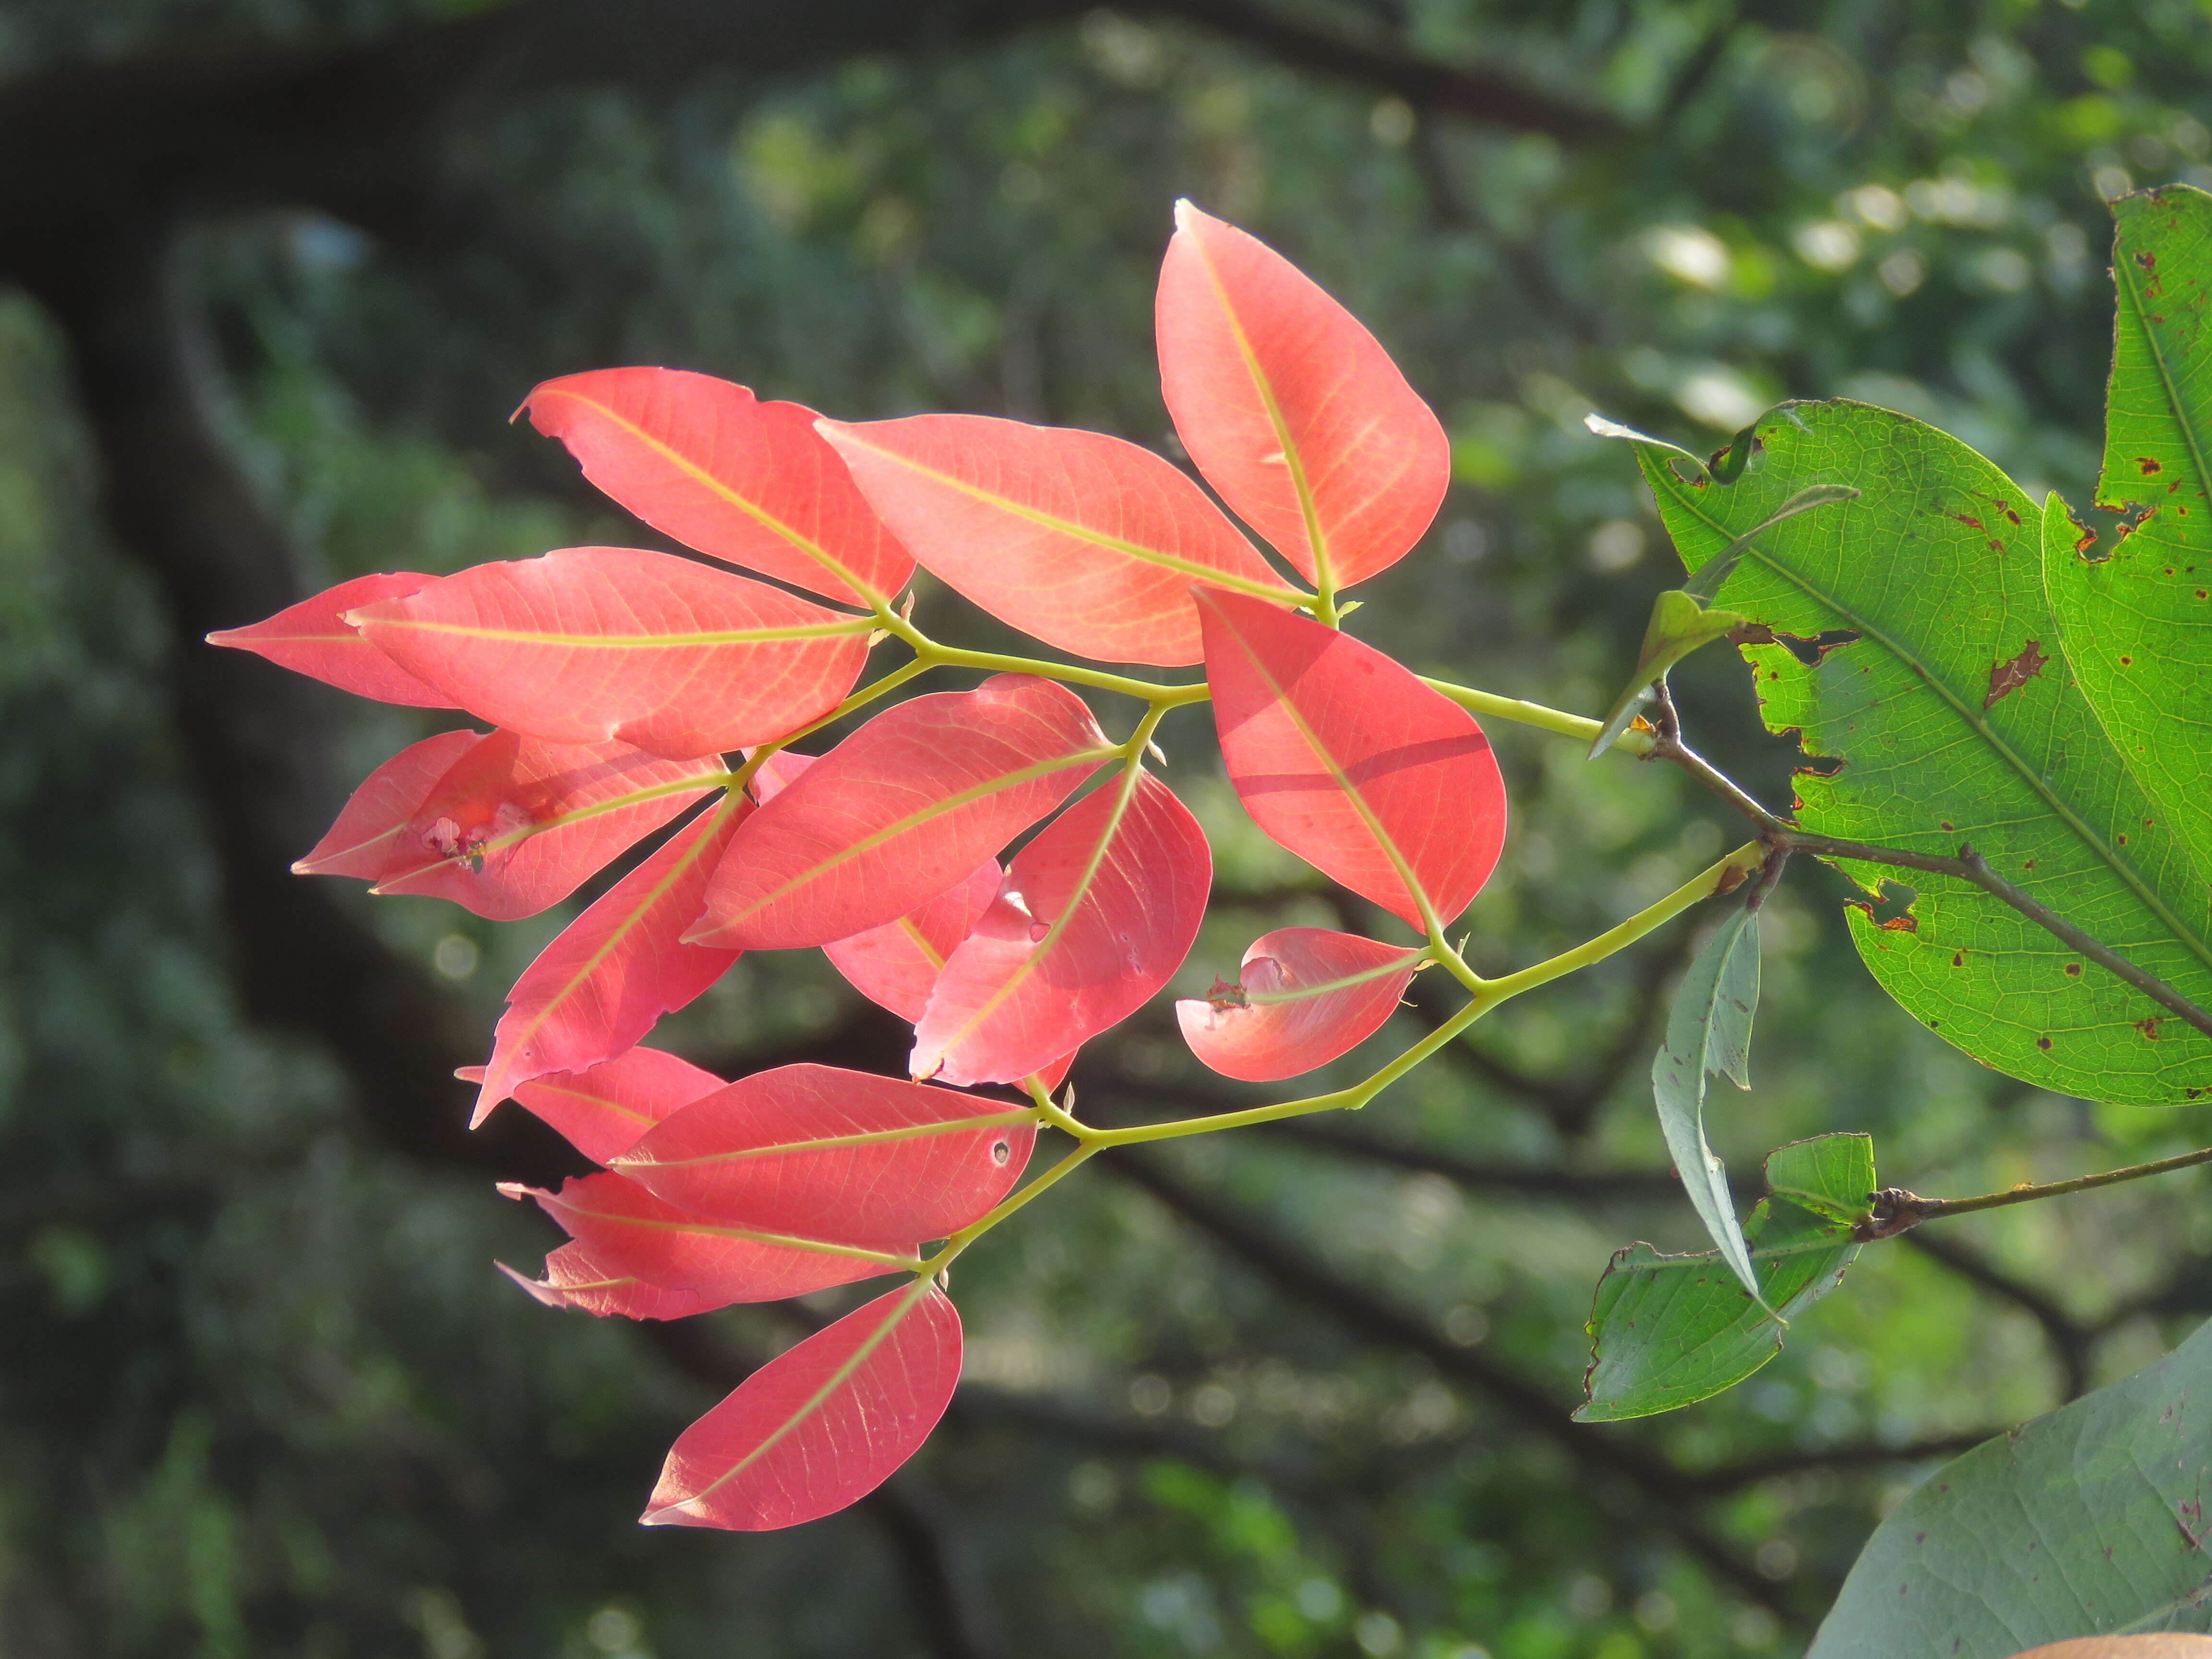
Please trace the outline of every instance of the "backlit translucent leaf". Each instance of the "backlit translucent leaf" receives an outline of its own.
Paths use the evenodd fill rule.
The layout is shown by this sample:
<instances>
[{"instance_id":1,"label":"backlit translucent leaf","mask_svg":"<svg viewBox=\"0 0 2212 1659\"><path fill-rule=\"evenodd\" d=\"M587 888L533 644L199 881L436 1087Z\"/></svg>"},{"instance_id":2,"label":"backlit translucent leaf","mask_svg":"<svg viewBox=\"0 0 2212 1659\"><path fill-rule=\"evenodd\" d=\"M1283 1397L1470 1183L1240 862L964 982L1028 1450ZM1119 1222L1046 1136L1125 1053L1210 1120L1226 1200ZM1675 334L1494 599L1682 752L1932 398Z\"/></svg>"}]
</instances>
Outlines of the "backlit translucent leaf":
<instances>
[{"instance_id":1,"label":"backlit translucent leaf","mask_svg":"<svg viewBox=\"0 0 2212 1659\"><path fill-rule=\"evenodd\" d=\"M888 599L906 586L914 562L878 519L815 427L816 413L793 403L758 401L745 387L704 375L654 367L593 371L548 381L533 390L525 406L538 430L562 440L594 484L641 520L696 550L837 599L866 603L870 596Z\"/></svg>"},{"instance_id":2,"label":"backlit translucent leaf","mask_svg":"<svg viewBox=\"0 0 2212 1659\"><path fill-rule=\"evenodd\" d=\"M667 554L621 548L573 548L532 559L479 565L398 598L355 609L347 617L375 647L482 720L550 741L574 744L618 741L678 759L690 758L781 738L833 708L855 683L867 653L866 623L751 580Z\"/></svg>"},{"instance_id":3,"label":"backlit translucent leaf","mask_svg":"<svg viewBox=\"0 0 2212 1659\"><path fill-rule=\"evenodd\" d=\"M611 1274L633 1276L663 1289L696 1291L721 1303L778 1300L896 1270L891 1253L832 1247L825 1243L706 1219L664 1201L620 1174L599 1173L566 1181L556 1193L509 1184L499 1189L508 1196L532 1199L569 1233L594 1263Z\"/></svg>"},{"instance_id":4,"label":"backlit translucent leaf","mask_svg":"<svg viewBox=\"0 0 2212 1659\"><path fill-rule=\"evenodd\" d=\"M971 416L932 415L856 425L822 424L874 506L926 567L988 612L1063 650L1101 660L1174 665L1197 662L1203 651L1191 593L1194 582L1289 599L1292 592L1188 477L1158 455L1106 434Z\"/></svg>"},{"instance_id":5,"label":"backlit translucent leaf","mask_svg":"<svg viewBox=\"0 0 2212 1659\"><path fill-rule=\"evenodd\" d=\"M1204 999L1178 1000L1176 1010L1184 1036L1196 1056L1210 1069L1249 1081L1275 1080L1310 1072L1341 1054L1380 1028L1391 1014L1425 953L1349 934L1309 927L1274 930L1255 941L1243 955L1238 981Z\"/></svg>"},{"instance_id":6,"label":"backlit translucent leaf","mask_svg":"<svg viewBox=\"0 0 2212 1659\"><path fill-rule=\"evenodd\" d=\"M545 1306L580 1310L599 1316L619 1316L635 1319L671 1319L685 1317L730 1304L728 1298L651 1285L632 1275L611 1273L594 1262L580 1244L570 1241L546 1256L542 1279L533 1280L500 1262L500 1270Z\"/></svg>"},{"instance_id":7,"label":"backlit translucent leaf","mask_svg":"<svg viewBox=\"0 0 2212 1659\"><path fill-rule=\"evenodd\" d=\"M1179 435L1195 464L1231 507L1310 579L1346 586L1388 567L1408 551L1431 524L1449 481L1449 445L1439 423L1371 335L1346 309L1278 253L1242 231L1182 201L1158 286L1156 315L1162 390Z\"/></svg>"},{"instance_id":8,"label":"backlit translucent leaf","mask_svg":"<svg viewBox=\"0 0 2212 1659\"><path fill-rule=\"evenodd\" d=\"M447 694L407 672L368 641L343 617L355 608L409 593L436 580L416 573L381 573L349 580L250 626L213 633L206 636L210 644L252 651L283 666L376 701L428 708L458 707Z\"/></svg>"},{"instance_id":9,"label":"backlit translucent leaf","mask_svg":"<svg viewBox=\"0 0 2212 1659\"><path fill-rule=\"evenodd\" d=\"M1730 1195L1723 1164L1711 1151L1705 1134L1703 1112L1708 1073L1718 1073L1747 1088L1749 1042L1759 992L1759 932L1757 913L1739 906L1729 912L1695 957L1672 1003L1666 1037L1654 1060L1651 1075L1657 1114L1668 1150L1699 1218L1743 1285L1757 1295L1758 1284Z\"/></svg>"},{"instance_id":10,"label":"backlit translucent leaf","mask_svg":"<svg viewBox=\"0 0 2212 1659\"><path fill-rule=\"evenodd\" d=\"M1876 1181L1870 1139L1863 1134L1830 1134L1789 1146L1770 1155L1765 1170L1770 1195L1757 1206L1745 1231L1763 1296L1772 1314L1759 1306L1717 1252L1668 1256L1641 1243L1616 1253L1600 1282L1588 1331L1594 1340L1592 1364L1584 1379L1589 1398L1575 1416L1586 1422L1623 1420L1685 1407L1722 1392L1755 1373L1782 1347L1785 1324L1837 1285L1858 1252L1850 1218L1864 1213Z\"/></svg>"},{"instance_id":11,"label":"backlit translucent leaf","mask_svg":"<svg viewBox=\"0 0 2212 1659\"><path fill-rule=\"evenodd\" d=\"M490 920L513 920L544 910L712 787L720 775L718 761L675 763L620 744L558 745L501 731L483 737L434 785L404 830L393 837L375 891L445 896Z\"/></svg>"},{"instance_id":12,"label":"backlit translucent leaf","mask_svg":"<svg viewBox=\"0 0 2212 1659\"><path fill-rule=\"evenodd\" d=\"M723 1079L665 1051L640 1046L583 1071L551 1073L517 1084L513 1097L567 1138L586 1158L603 1164L630 1146L647 1129L682 1107L725 1086Z\"/></svg>"},{"instance_id":13,"label":"backlit translucent leaf","mask_svg":"<svg viewBox=\"0 0 2212 1659\"><path fill-rule=\"evenodd\" d=\"M823 950L834 966L863 994L909 1022L919 1021L946 961L995 900L1005 871L994 858L978 865L969 878L892 922L825 945Z\"/></svg>"},{"instance_id":14,"label":"backlit translucent leaf","mask_svg":"<svg viewBox=\"0 0 2212 1659\"><path fill-rule=\"evenodd\" d=\"M2130 513L2131 525L2094 547L2064 515L2049 515L2043 548L2045 579L2071 672L2160 820L2188 847L2201 883L2212 882L2212 335L2207 335L2207 305L2212 302L2212 195L2179 185L2124 198L2113 204L2118 231L2112 262L2119 306L2098 505Z\"/></svg>"},{"instance_id":15,"label":"backlit translucent leaf","mask_svg":"<svg viewBox=\"0 0 2212 1659\"><path fill-rule=\"evenodd\" d=\"M2212 1478L2212 1326L2204 1326L2172 1352L2131 1376L1982 1445L1939 1469L1881 1522L1860 1557L1810 1649L1809 1659L2008 1659L2026 1645L2094 1634L2212 1631L2203 1504Z\"/></svg>"},{"instance_id":16,"label":"backlit translucent leaf","mask_svg":"<svg viewBox=\"0 0 2212 1659\"><path fill-rule=\"evenodd\" d=\"M1129 769L1064 812L1017 854L999 896L948 962L916 1030L912 1072L957 1085L1013 1080L1042 1071L1147 1001L1180 967L1195 936L1211 886L1212 857L1200 827L1167 787L1138 769Z\"/></svg>"},{"instance_id":17,"label":"backlit translucent leaf","mask_svg":"<svg viewBox=\"0 0 2212 1659\"><path fill-rule=\"evenodd\" d=\"M544 949L510 991L474 1114L477 1123L525 1080L549 1073L583 1071L631 1049L664 1013L688 1006L727 970L738 951L679 942L701 913L708 882L750 805L740 799L724 803L679 831L588 908Z\"/></svg>"},{"instance_id":18,"label":"backlit translucent leaf","mask_svg":"<svg viewBox=\"0 0 2212 1659\"><path fill-rule=\"evenodd\" d=\"M757 1073L703 1097L657 1125L612 1163L613 1167L667 1200L696 1213L778 1233L895 1249L920 1239L947 1237L990 1209L1010 1190L1028 1160L1036 1132L1028 1110L955 1091L805 1063Z\"/></svg>"},{"instance_id":19,"label":"backlit translucent leaf","mask_svg":"<svg viewBox=\"0 0 2212 1659\"><path fill-rule=\"evenodd\" d=\"M1693 568L1810 483L1850 483L1861 496L1777 525L1756 539L1718 595L1721 603L1773 630L1778 642L1747 646L1771 729L1794 730L1833 776L1799 774L1800 822L1815 832L1948 856L1969 842L1998 872L2200 1004L2212 1000L2212 896L2184 835L2136 781L2068 670L2042 580L2043 526L2014 483L1956 440L1893 412L1840 402L1784 405L1756 423L1760 458L1732 484L1686 480L1649 450L1639 453L1671 532ZM2061 1093L2132 1104L2179 1103L2212 1086L2212 1042L1970 883L1914 872L1911 909L1884 922L1856 910L1852 933L1876 979L1929 1027L1992 1066ZM1853 866L1850 875L1874 888L1886 872Z\"/></svg>"},{"instance_id":20,"label":"backlit translucent leaf","mask_svg":"<svg viewBox=\"0 0 2212 1659\"><path fill-rule=\"evenodd\" d=\"M442 733L412 744L380 766L354 793L329 831L292 868L295 874L340 875L374 881L388 861L397 841L412 820L417 807L441 781L484 736L471 729Z\"/></svg>"},{"instance_id":21,"label":"backlit translucent leaf","mask_svg":"<svg viewBox=\"0 0 2212 1659\"><path fill-rule=\"evenodd\" d=\"M958 1379L962 1349L960 1322L950 1301L933 1285L925 1283L886 1293L772 1360L681 1436L672 1449L643 1520L647 1523L764 1530L794 1525L835 1511L867 1494L914 1454L945 1412Z\"/></svg>"},{"instance_id":22,"label":"backlit translucent leaf","mask_svg":"<svg viewBox=\"0 0 2212 1659\"><path fill-rule=\"evenodd\" d=\"M1202 594L1208 677L1224 763L1246 809L1267 834L1339 882L1424 929L1423 895L1442 923L1464 910L1493 870L1504 841L1507 810L1503 784L1487 741L1472 717L1373 647L1311 620L1236 594Z\"/></svg>"},{"instance_id":23,"label":"backlit translucent leaf","mask_svg":"<svg viewBox=\"0 0 2212 1659\"><path fill-rule=\"evenodd\" d=\"M980 864L1053 809L1115 751L1080 699L1051 680L1001 674L975 690L915 697L877 716L782 788L738 832L710 888L696 939L750 949L818 945L893 921L972 876Z\"/></svg>"}]
</instances>

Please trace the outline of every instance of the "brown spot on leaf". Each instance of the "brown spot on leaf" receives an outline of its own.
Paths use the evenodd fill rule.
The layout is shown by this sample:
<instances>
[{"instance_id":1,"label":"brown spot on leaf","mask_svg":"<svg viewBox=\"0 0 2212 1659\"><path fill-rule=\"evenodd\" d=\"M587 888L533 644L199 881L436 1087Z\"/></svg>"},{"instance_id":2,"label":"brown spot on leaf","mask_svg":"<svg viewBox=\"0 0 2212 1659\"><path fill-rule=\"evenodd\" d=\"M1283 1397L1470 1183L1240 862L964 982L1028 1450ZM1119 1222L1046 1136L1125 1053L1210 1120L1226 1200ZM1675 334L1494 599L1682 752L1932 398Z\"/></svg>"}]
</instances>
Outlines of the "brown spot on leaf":
<instances>
[{"instance_id":1,"label":"brown spot on leaf","mask_svg":"<svg viewBox=\"0 0 2212 1659\"><path fill-rule=\"evenodd\" d=\"M2138 461L2142 476L2154 476L2162 471L2162 465L2156 459L2149 457L2141 457Z\"/></svg>"},{"instance_id":2,"label":"brown spot on leaf","mask_svg":"<svg viewBox=\"0 0 2212 1659\"><path fill-rule=\"evenodd\" d=\"M2145 272L2155 271L2156 264L2155 254L2147 250L2136 252L2134 256L2136 261Z\"/></svg>"},{"instance_id":3,"label":"brown spot on leaf","mask_svg":"<svg viewBox=\"0 0 2212 1659\"><path fill-rule=\"evenodd\" d=\"M2052 1048L2052 1040L2048 1035L2038 1037L2036 1043L2039 1049L2048 1051Z\"/></svg>"},{"instance_id":4,"label":"brown spot on leaf","mask_svg":"<svg viewBox=\"0 0 2212 1659\"><path fill-rule=\"evenodd\" d=\"M1918 921L1908 911L1878 924L1883 931L1917 933Z\"/></svg>"},{"instance_id":5,"label":"brown spot on leaf","mask_svg":"<svg viewBox=\"0 0 2212 1659\"><path fill-rule=\"evenodd\" d=\"M1954 967L1963 966L1964 961L1963 952L1954 951L1953 963Z\"/></svg>"},{"instance_id":6,"label":"brown spot on leaf","mask_svg":"<svg viewBox=\"0 0 2212 1659\"><path fill-rule=\"evenodd\" d=\"M2077 554L2085 555L2096 544L2097 538L2094 529L2083 525L2081 534L2074 545Z\"/></svg>"},{"instance_id":7,"label":"brown spot on leaf","mask_svg":"<svg viewBox=\"0 0 2212 1659\"><path fill-rule=\"evenodd\" d=\"M2079 978L2083 971L2080 963L2070 963L2064 965L2063 972L2068 975Z\"/></svg>"},{"instance_id":8,"label":"brown spot on leaf","mask_svg":"<svg viewBox=\"0 0 2212 1659\"><path fill-rule=\"evenodd\" d=\"M1967 514L1954 514L1956 520L1970 527L1978 530L1984 528L1981 520Z\"/></svg>"},{"instance_id":9,"label":"brown spot on leaf","mask_svg":"<svg viewBox=\"0 0 2212 1659\"><path fill-rule=\"evenodd\" d=\"M2158 1028L2160 1019L2157 1017L2148 1017L2136 1023L2136 1026L2147 1040L2156 1041L2159 1036Z\"/></svg>"},{"instance_id":10,"label":"brown spot on leaf","mask_svg":"<svg viewBox=\"0 0 2212 1659\"><path fill-rule=\"evenodd\" d=\"M1983 706L1986 709L2039 674L2051 659L2041 652L2039 641L2031 639L2015 657L1994 664L1990 671L1988 692Z\"/></svg>"}]
</instances>

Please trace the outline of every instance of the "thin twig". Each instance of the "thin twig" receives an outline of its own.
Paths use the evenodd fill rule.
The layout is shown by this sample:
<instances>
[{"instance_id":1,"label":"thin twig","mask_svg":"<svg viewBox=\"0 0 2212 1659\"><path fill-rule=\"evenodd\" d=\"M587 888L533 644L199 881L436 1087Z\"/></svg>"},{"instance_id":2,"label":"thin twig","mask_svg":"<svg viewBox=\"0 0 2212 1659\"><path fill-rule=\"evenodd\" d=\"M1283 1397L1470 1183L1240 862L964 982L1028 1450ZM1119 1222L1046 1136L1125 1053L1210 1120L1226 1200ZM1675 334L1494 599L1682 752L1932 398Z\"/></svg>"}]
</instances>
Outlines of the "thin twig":
<instances>
[{"instance_id":1,"label":"thin twig","mask_svg":"<svg viewBox=\"0 0 2212 1659\"><path fill-rule=\"evenodd\" d=\"M1863 1242L1893 1237L1928 1220L2002 1207L2087 1191L2212 1163L2212 1148L2205 1148L2157 1161L2050 1183L2023 1183L2001 1192L1955 1200L1923 1198L1902 1188L1887 1188L1869 1195L1870 1214L1856 1231Z\"/></svg>"}]
</instances>

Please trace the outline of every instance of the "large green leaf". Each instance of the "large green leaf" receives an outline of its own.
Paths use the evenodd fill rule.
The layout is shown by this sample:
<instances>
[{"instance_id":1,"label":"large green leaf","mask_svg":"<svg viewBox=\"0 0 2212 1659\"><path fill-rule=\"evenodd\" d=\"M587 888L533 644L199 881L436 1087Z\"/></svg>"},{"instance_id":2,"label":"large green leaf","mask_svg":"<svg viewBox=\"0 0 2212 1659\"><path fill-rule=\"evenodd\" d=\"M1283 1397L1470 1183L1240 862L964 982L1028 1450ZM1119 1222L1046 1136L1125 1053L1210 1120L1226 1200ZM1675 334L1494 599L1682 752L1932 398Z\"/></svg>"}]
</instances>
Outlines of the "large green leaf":
<instances>
[{"instance_id":1,"label":"large green leaf","mask_svg":"<svg viewBox=\"0 0 2212 1659\"><path fill-rule=\"evenodd\" d=\"M2193 854L2199 887L2212 880L2212 496L2208 496L2208 449L2212 449L2212 338L2205 332L2212 292L2212 194L2182 185L2127 198L2116 204L2118 319L2099 505L2137 514L2119 539L2089 547L2069 519L2053 514L2045 539L2045 581L2072 672L2140 784Z\"/></svg>"},{"instance_id":2,"label":"large green leaf","mask_svg":"<svg viewBox=\"0 0 2212 1659\"><path fill-rule=\"evenodd\" d=\"M2212 1325L2205 1326L2175 1352L2134 1376L1969 1452L1934 1474L1875 1532L1819 1633L1808 1659L2003 1659L2041 1644L2096 1633L2212 1631L2212 1562L2205 1550L2204 1498L2212 1471Z\"/></svg>"},{"instance_id":3,"label":"large green leaf","mask_svg":"<svg viewBox=\"0 0 2212 1659\"><path fill-rule=\"evenodd\" d=\"M1778 525L1759 538L1719 592L1720 601L1774 630L1777 643L1747 646L1769 727L1796 732L1833 775L1801 774L1799 818L1810 831L1942 855L1971 842L2001 874L2200 1004L2212 1000L2212 897L2176 827L2138 784L2064 665L2042 584L2040 519L2009 478L1957 440L1893 411L1841 401L1782 405L1757 423L1758 456L1733 485L1678 473L1660 452L1638 450L1669 530L1692 570L1813 483L1855 485L1860 497ZM2052 1090L2128 1104L2179 1103L2212 1089L2212 1042L1971 883L1916 872L1910 910L1881 922L1864 906L1851 918L1856 941L1879 982L1931 1029L1994 1067ZM1871 892L1892 871L1846 866Z\"/></svg>"},{"instance_id":4,"label":"large green leaf","mask_svg":"<svg viewBox=\"0 0 2212 1659\"><path fill-rule=\"evenodd\" d=\"M1747 1230L1753 1262L1771 1315L1753 1300L1717 1252L1665 1256L1641 1242L1616 1254L1600 1282L1588 1330L1594 1340L1592 1363L1584 1379L1589 1401L1574 1414L1580 1422L1617 1421L1689 1406L1733 1387L1757 1371L1781 1348L1785 1323L1838 1285L1860 1248L1852 1237L1852 1218L1864 1213L1875 1179L1870 1139L1862 1134L1830 1134L1778 1149L1766 1162L1769 1196L1756 1207Z\"/></svg>"}]
</instances>

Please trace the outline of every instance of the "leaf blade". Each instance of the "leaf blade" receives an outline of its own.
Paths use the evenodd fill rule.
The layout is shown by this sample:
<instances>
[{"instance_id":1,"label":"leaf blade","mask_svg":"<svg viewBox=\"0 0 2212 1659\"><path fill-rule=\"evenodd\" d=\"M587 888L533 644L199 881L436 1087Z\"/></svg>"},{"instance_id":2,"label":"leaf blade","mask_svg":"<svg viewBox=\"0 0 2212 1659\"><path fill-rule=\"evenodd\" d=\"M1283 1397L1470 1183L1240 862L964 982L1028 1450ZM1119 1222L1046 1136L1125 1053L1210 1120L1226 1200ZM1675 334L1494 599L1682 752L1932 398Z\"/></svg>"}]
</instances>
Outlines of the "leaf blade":
<instances>
[{"instance_id":1,"label":"leaf blade","mask_svg":"<svg viewBox=\"0 0 2212 1659\"><path fill-rule=\"evenodd\" d=\"M279 665L363 697L407 706L441 708L457 707L444 692L406 671L368 641L344 617L349 610L409 594L437 579L422 573L380 573L349 580L287 608L258 623L206 635L208 644L252 652Z\"/></svg>"},{"instance_id":2,"label":"leaf blade","mask_svg":"<svg viewBox=\"0 0 2212 1659\"><path fill-rule=\"evenodd\" d=\"M1651 1067L1654 1096L1662 1133L1693 1206L1726 1262L1755 1299L1762 1295L1720 1159L1711 1152L1703 1127L1707 1073L1719 1073L1747 1088L1749 1041L1759 985L1759 933L1757 913L1741 906L1731 910L1692 962L1670 1009L1667 1035Z\"/></svg>"},{"instance_id":3,"label":"leaf blade","mask_svg":"<svg viewBox=\"0 0 2212 1659\"><path fill-rule=\"evenodd\" d=\"M1333 1060L1377 1030L1388 1020L1426 953L1326 929L1293 927L1265 933L1244 951L1236 994L1177 1001L1176 1012L1186 1042L1200 1060L1215 1072L1246 1081L1273 1081L1310 1072Z\"/></svg>"},{"instance_id":4,"label":"leaf blade","mask_svg":"<svg viewBox=\"0 0 2212 1659\"><path fill-rule=\"evenodd\" d=\"M550 1072L517 1084L513 1098L560 1133L585 1156L601 1165L629 1147L647 1129L683 1106L725 1086L723 1079L665 1051L637 1045L618 1056L577 1072Z\"/></svg>"}]
</instances>

